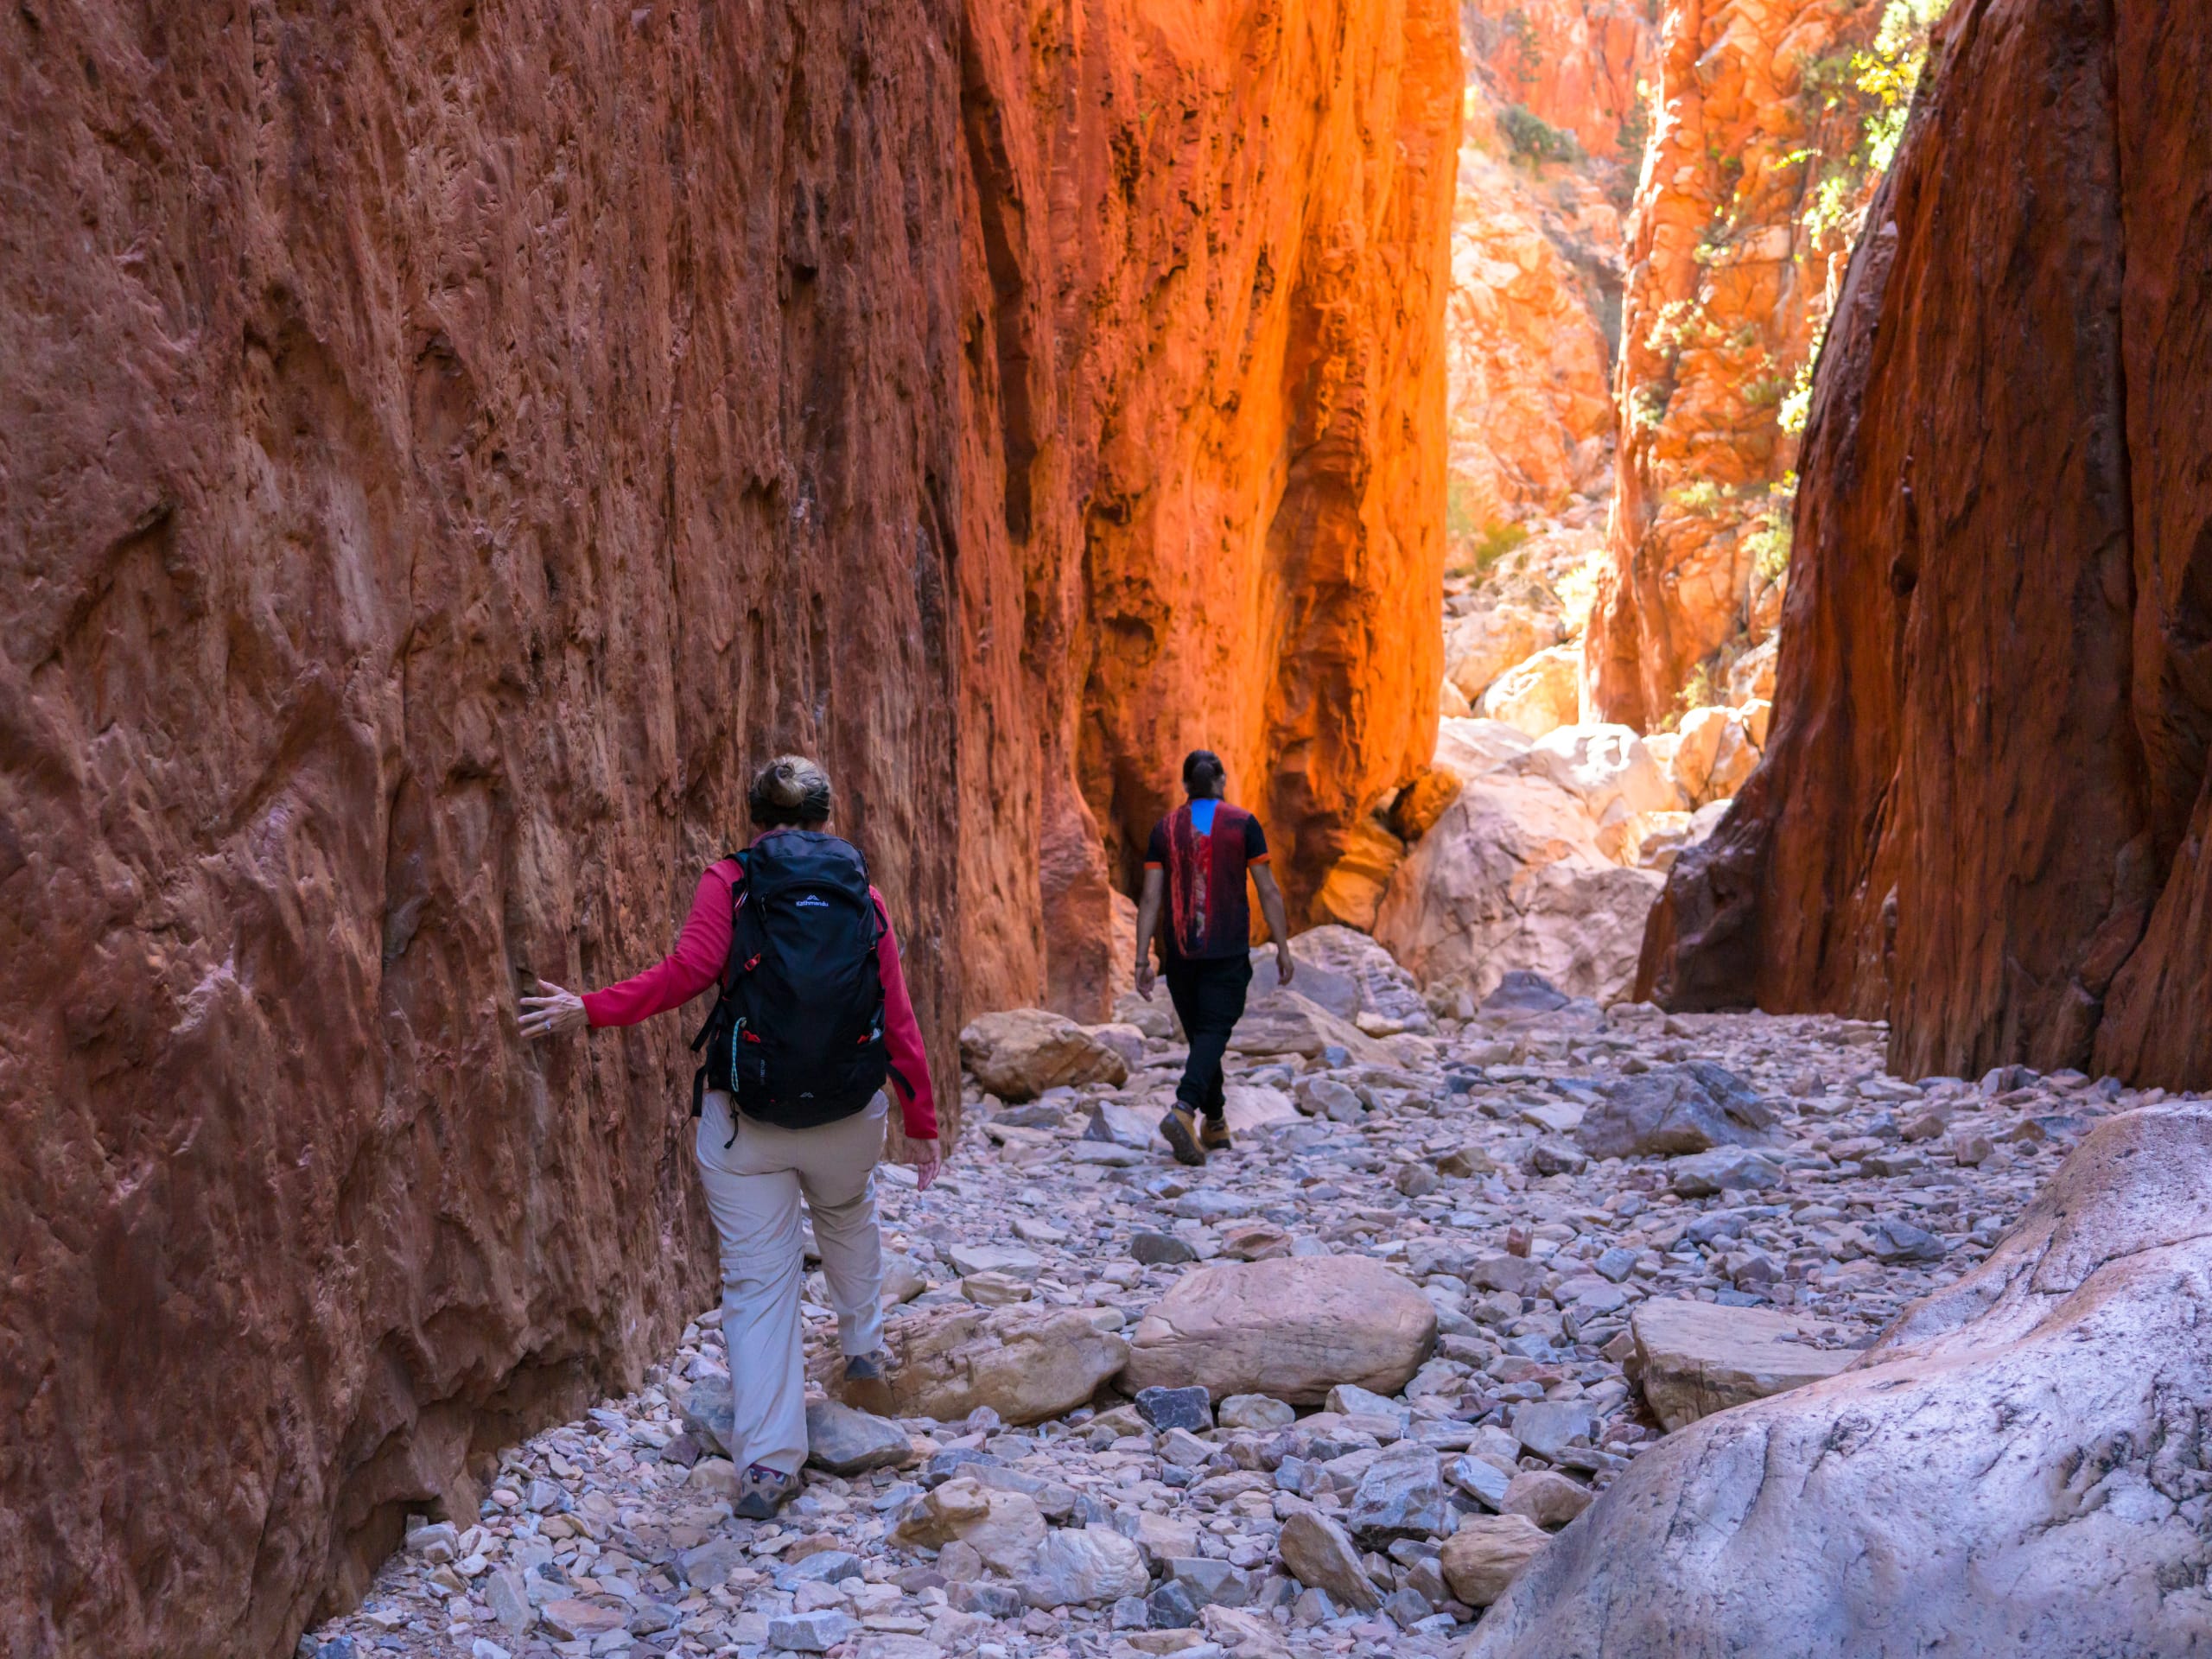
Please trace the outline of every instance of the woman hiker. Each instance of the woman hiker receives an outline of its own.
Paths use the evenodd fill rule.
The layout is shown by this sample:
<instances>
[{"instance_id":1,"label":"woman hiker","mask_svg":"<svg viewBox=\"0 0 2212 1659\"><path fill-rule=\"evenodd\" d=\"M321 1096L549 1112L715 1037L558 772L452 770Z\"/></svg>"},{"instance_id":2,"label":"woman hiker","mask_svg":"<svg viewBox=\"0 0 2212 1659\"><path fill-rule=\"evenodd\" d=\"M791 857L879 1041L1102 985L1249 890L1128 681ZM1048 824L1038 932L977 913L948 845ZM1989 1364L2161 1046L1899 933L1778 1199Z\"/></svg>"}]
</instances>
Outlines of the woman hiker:
<instances>
[{"instance_id":1,"label":"woman hiker","mask_svg":"<svg viewBox=\"0 0 2212 1659\"><path fill-rule=\"evenodd\" d=\"M804 756L772 760L752 779L747 804L757 837L745 852L715 862L702 875L675 948L660 963L615 985L581 995L540 980L541 995L522 998L521 1032L532 1039L586 1027L628 1026L677 1007L719 982L724 987L707 1027L703 1098L695 1079L696 1158L721 1249L724 1335L735 1397L729 1451L743 1469L735 1510L741 1517L768 1519L793 1492L808 1452L800 1305L803 1270L799 1204L804 1195L839 1326L848 1399L888 1409L880 1294L883 1265L870 1177L884 1146L887 1089L896 1086L922 1189L939 1169L938 1127L925 1052L887 909L854 848L824 831L832 810L830 780Z\"/></svg>"}]
</instances>

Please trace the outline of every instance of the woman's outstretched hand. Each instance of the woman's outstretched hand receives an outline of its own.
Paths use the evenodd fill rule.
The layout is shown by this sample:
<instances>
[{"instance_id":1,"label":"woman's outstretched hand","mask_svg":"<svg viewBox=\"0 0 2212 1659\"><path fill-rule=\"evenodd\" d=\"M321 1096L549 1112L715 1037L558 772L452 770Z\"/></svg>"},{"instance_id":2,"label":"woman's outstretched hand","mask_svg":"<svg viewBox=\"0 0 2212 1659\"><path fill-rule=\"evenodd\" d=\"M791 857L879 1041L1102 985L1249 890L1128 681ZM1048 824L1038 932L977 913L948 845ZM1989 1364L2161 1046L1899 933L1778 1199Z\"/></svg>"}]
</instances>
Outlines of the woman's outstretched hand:
<instances>
[{"instance_id":1,"label":"woman's outstretched hand","mask_svg":"<svg viewBox=\"0 0 2212 1659\"><path fill-rule=\"evenodd\" d=\"M582 996L539 978L534 980L543 995L520 997L519 1030L524 1037L532 1039L586 1027L588 1020Z\"/></svg>"},{"instance_id":2,"label":"woman's outstretched hand","mask_svg":"<svg viewBox=\"0 0 2212 1659\"><path fill-rule=\"evenodd\" d=\"M908 1143L913 1155L913 1166L916 1172L918 1190L927 1191L942 1170L940 1141L933 1137L925 1140L913 1138Z\"/></svg>"}]
</instances>

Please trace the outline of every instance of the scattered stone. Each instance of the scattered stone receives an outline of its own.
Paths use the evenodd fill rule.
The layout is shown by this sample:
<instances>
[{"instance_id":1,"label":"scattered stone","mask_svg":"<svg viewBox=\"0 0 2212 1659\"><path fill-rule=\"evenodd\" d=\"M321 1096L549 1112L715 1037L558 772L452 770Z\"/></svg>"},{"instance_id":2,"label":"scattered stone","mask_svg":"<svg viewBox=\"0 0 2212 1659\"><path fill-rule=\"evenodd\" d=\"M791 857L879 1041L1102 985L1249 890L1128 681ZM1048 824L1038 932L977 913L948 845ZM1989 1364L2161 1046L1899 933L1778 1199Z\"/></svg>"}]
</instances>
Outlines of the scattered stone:
<instances>
[{"instance_id":1,"label":"scattered stone","mask_svg":"<svg viewBox=\"0 0 2212 1659\"><path fill-rule=\"evenodd\" d=\"M1278 1537L1278 1554L1286 1573L1306 1586L1322 1590L1337 1601L1367 1611L1379 1607L1382 1598L1363 1569L1349 1535L1340 1527L1308 1507L1294 1510L1284 1522Z\"/></svg>"},{"instance_id":2,"label":"scattered stone","mask_svg":"<svg viewBox=\"0 0 2212 1659\"><path fill-rule=\"evenodd\" d=\"M982 1307L1002 1307L1030 1301L1033 1294L1029 1284L1004 1274L995 1272L984 1272L968 1275L960 1281L960 1294L969 1301Z\"/></svg>"},{"instance_id":3,"label":"scattered stone","mask_svg":"<svg viewBox=\"0 0 2212 1659\"><path fill-rule=\"evenodd\" d=\"M1933 1262L1942 1260L1947 1252L1942 1239L1923 1230L1891 1217L1872 1223L1866 1230L1874 1257L1885 1263Z\"/></svg>"},{"instance_id":4,"label":"scattered stone","mask_svg":"<svg viewBox=\"0 0 2212 1659\"><path fill-rule=\"evenodd\" d=\"M1033 1281L1042 1270L1043 1260L1033 1250L1014 1245L983 1244L954 1244L947 1254L955 1270L964 1277L985 1274L997 1274L1024 1281Z\"/></svg>"},{"instance_id":5,"label":"scattered stone","mask_svg":"<svg viewBox=\"0 0 2212 1659\"><path fill-rule=\"evenodd\" d=\"M1548 1536L1537 1524L1522 1515L1502 1515L1465 1516L1458 1530L1444 1544L1439 1564L1453 1597L1472 1607L1484 1609L1497 1600L1548 1542Z\"/></svg>"},{"instance_id":6,"label":"scattered stone","mask_svg":"<svg viewBox=\"0 0 2212 1659\"><path fill-rule=\"evenodd\" d=\"M1332 1077L1322 1075L1300 1079L1294 1096L1300 1109L1309 1115L1324 1116L1340 1123L1357 1122L1367 1109L1356 1091Z\"/></svg>"},{"instance_id":7,"label":"scattered stone","mask_svg":"<svg viewBox=\"0 0 2212 1659\"><path fill-rule=\"evenodd\" d=\"M1484 1458L1465 1454L1444 1463L1441 1473L1452 1484L1493 1510L1501 1510L1513 1478L1508 1471Z\"/></svg>"},{"instance_id":8,"label":"scattered stone","mask_svg":"<svg viewBox=\"0 0 2212 1659\"><path fill-rule=\"evenodd\" d=\"M1402 1387L1433 1349L1437 1331L1436 1308L1415 1287L1380 1263L1357 1255L1296 1258L1202 1268L1186 1274L1138 1324L1130 1344L1126 1386L1204 1386L1213 1397L1257 1391L1295 1403L1318 1403L1335 1383L1348 1380L1391 1394Z\"/></svg>"},{"instance_id":9,"label":"scattered stone","mask_svg":"<svg viewBox=\"0 0 2212 1659\"><path fill-rule=\"evenodd\" d=\"M846 1612L832 1609L820 1610L772 1618L769 1622L768 1640L777 1647L804 1653L828 1653L859 1631L860 1624Z\"/></svg>"},{"instance_id":10,"label":"scattered stone","mask_svg":"<svg viewBox=\"0 0 2212 1659\"><path fill-rule=\"evenodd\" d=\"M1611 1085L1602 1100L1586 1113L1573 1135L1578 1146L1591 1157L1669 1156L1701 1153L1723 1145L1745 1145L1764 1142L1775 1117L1745 1082L1720 1066L1701 1060L1677 1065L1658 1066Z\"/></svg>"},{"instance_id":11,"label":"scattered stone","mask_svg":"<svg viewBox=\"0 0 2212 1659\"><path fill-rule=\"evenodd\" d=\"M1245 1429L1268 1432L1290 1427L1296 1420L1295 1408L1287 1402L1261 1394L1241 1394L1226 1396L1216 1414L1220 1427L1226 1429Z\"/></svg>"},{"instance_id":12,"label":"scattered stone","mask_svg":"<svg viewBox=\"0 0 2212 1659\"><path fill-rule=\"evenodd\" d=\"M365 1659L426 1630L442 1654L483 1643L521 1654L773 1652L771 1621L831 1612L853 1619L840 1659L955 1659L979 1649L1167 1651L1332 1659L1363 1644L1412 1656L1450 1651L1469 1628L1439 1551L1478 1520L1560 1527L1597 1492L1669 1462L1692 1427L1660 1440L1646 1402L1692 1393L1691 1413L1750 1400L1800 1372L1842 1367L1961 1257L1976 1262L2011 1229L2040 1172L2126 1095L2028 1076L1993 1098L1937 1080L1909 1090L1878 1077L1884 1030L1821 1017L1672 1016L1636 1004L1472 1014L1474 982L1436 995L1427 1033L1339 1037L1363 1011L1353 977L1300 960L1310 1001L1339 1025L1311 1061L1231 1053L1230 1099L1281 1113L1200 1172L1174 1166L1154 1129L1180 1055L1149 1039L1128 1084L1058 1086L1011 1107L970 1083L971 1128L929 1193L887 1173L877 1192L884 1219L895 1410L904 1421L849 1419L887 1466L850 1465L816 1405L810 1484L773 1524L732 1523L727 1358L709 1308L640 1389L504 1453L480 1514L444 1523L416 1517L360 1609L317 1632L310 1653L345 1639ZM1190 1279L1349 1262L1436 1331L1377 1377L1363 1351L1314 1361L1294 1318L1235 1338L1255 1350L1243 1377L1137 1376L1121 1343ZM1775 1118L1748 1154L1774 1180L1676 1199L1672 1170L1707 1154L1529 1164L1539 1138L1573 1136L1634 1080L1711 1061ZM1799 1321L1742 1376L1644 1351L1669 1302L1707 1319ZM1338 1530L1338 1594L1287 1575L1313 1511ZM808 1287L810 1381L836 1398L842 1365L818 1280ZM1213 1419L1113 1402L1107 1382L1219 1400ZM538 1615L557 1600L605 1609L595 1637L558 1636ZM1618 1509L1610 1503L1575 1521L1530 1570L1548 1573ZM1033 1300L987 1310L966 1300L979 1281ZM1942 1135L1905 1138L1935 1109L1950 1114ZM1501 1627L1531 1595L1525 1584L1481 1628ZM1913 1229L1955 1251L1929 1251L1872 1217ZM1343 1121L1299 1110L1340 1090ZM2089 1515L2112 1526L2126 1501L2111 1497ZM1978 1163L1953 1154L1975 1135L1991 1143ZM1821 1479L1853 1477L1832 1454ZM1805 1395L1824 1401L1856 1372Z\"/></svg>"},{"instance_id":13,"label":"scattered stone","mask_svg":"<svg viewBox=\"0 0 2212 1659\"><path fill-rule=\"evenodd\" d=\"M913 1513L900 1523L895 1534L899 1543L936 1548L957 1540L970 1547L990 1570L1009 1575L1020 1572L1046 1536L1046 1523L1033 1498L1021 1493L986 1488L969 1477L950 1480L927 1493Z\"/></svg>"},{"instance_id":14,"label":"scattered stone","mask_svg":"<svg viewBox=\"0 0 2212 1659\"><path fill-rule=\"evenodd\" d=\"M1579 1439L1586 1442L1595 1438L1599 1426L1599 1414L1586 1399L1531 1402L1515 1408L1511 1421L1511 1433L1529 1452L1554 1463L1570 1442Z\"/></svg>"},{"instance_id":15,"label":"scattered stone","mask_svg":"<svg viewBox=\"0 0 2212 1659\"><path fill-rule=\"evenodd\" d=\"M556 1639L563 1641L588 1640L623 1627L623 1615L611 1607L567 1596L547 1600L538 1611L544 1630Z\"/></svg>"},{"instance_id":16,"label":"scattered stone","mask_svg":"<svg viewBox=\"0 0 2212 1659\"><path fill-rule=\"evenodd\" d=\"M1416 1441L1401 1441L1377 1458L1360 1478L1344 1522L1351 1534L1370 1546L1399 1536L1429 1537L1444 1532L1448 1525L1448 1509L1437 1452Z\"/></svg>"},{"instance_id":17,"label":"scattered stone","mask_svg":"<svg viewBox=\"0 0 2212 1659\"><path fill-rule=\"evenodd\" d=\"M1201 1609L1210 1606L1236 1607L1249 1603L1252 1589L1248 1576L1231 1562L1207 1557L1186 1556L1170 1559L1166 1566L1169 1580L1182 1586L1192 1605Z\"/></svg>"},{"instance_id":18,"label":"scattered stone","mask_svg":"<svg viewBox=\"0 0 2212 1659\"><path fill-rule=\"evenodd\" d=\"M1635 1368L1644 1397L1662 1426L1670 1432L1711 1414L1834 1376L1859 1357L1853 1350L1825 1350L1811 1344L1809 1322L1792 1313L1748 1307L1726 1307L1686 1300L1665 1299L1641 1303L1630 1320L1636 1344Z\"/></svg>"},{"instance_id":19,"label":"scattered stone","mask_svg":"<svg viewBox=\"0 0 2212 1659\"><path fill-rule=\"evenodd\" d=\"M875 1469L900 1467L913 1460L912 1445L898 1424L827 1399L809 1401L806 1409L810 1464L842 1477Z\"/></svg>"},{"instance_id":20,"label":"scattered stone","mask_svg":"<svg viewBox=\"0 0 2212 1659\"><path fill-rule=\"evenodd\" d=\"M958 1421L981 1408L995 1411L1005 1423L1033 1423L1064 1414L1084 1403L1128 1361L1128 1344L1076 1309L1018 1307L932 1308L894 1316L887 1322L887 1346L893 1361L889 1378L896 1411L901 1415ZM826 1351L818 1369L825 1389L839 1366Z\"/></svg>"},{"instance_id":21,"label":"scattered stone","mask_svg":"<svg viewBox=\"0 0 2212 1659\"><path fill-rule=\"evenodd\" d=\"M1214 1418L1209 1394L1204 1387L1154 1387L1141 1389L1133 1400L1139 1415L1156 1432L1179 1428L1199 1433L1214 1427Z\"/></svg>"},{"instance_id":22,"label":"scattered stone","mask_svg":"<svg viewBox=\"0 0 2212 1659\"><path fill-rule=\"evenodd\" d=\"M1192 1629L1200 1624L1200 1612L1186 1585L1172 1578L1161 1584L1140 1605L1147 1623L1155 1629L1171 1630Z\"/></svg>"},{"instance_id":23,"label":"scattered stone","mask_svg":"<svg viewBox=\"0 0 2212 1659\"><path fill-rule=\"evenodd\" d=\"M1192 1262L1198 1258L1195 1249L1187 1241L1171 1234L1154 1232L1140 1232L1132 1236L1128 1249L1131 1258L1147 1266L1173 1265Z\"/></svg>"},{"instance_id":24,"label":"scattered stone","mask_svg":"<svg viewBox=\"0 0 2212 1659\"><path fill-rule=\"evenodd\" d=\"M1568 1523L1593 1501L1593 1491L1565 1476L1548 1470L1523 1471L1513 1478L1498 1508L1502 1514L1524 1516L1546 1530L1554 1530Z\"/></svg>"},{"instance_id":25,"label":"scattered stone","mask_svg":"<svg viewBox=\"0 0 2212 1659\"><path fill-rule=\"evenodd\" d=\"M1588 1159L1574 1142L1558 1136L1548 1135L1535 1142L1528 1154L1527 1166L1532 1174L1544 1176L1579 1173L1587 1166Z\"/></svg>"},{"instance_id":26,"label":"scattered stone","mask_svg":"<svg viewBox=\"0 0 2212 1659\"><path fill-rule=\"evenodd\" d=\"M1150 1579L1137 1544L1106 1526L1094 1525L1052 1530L1037 1548L1020 1584L1022 1597L1030 1607L1093 1606L1144 1593Z\"/></svg>"},{"instance_id":27,"label":"scattered stone","mask_svg":"<svg viewBox=\"0 0 2212 1659\"><path fill-rule=\"evenodd\" d=\"M1669 1188L1679 1197L1690 1198L1713 1196L1725 1192L1758 1191L1778 1185L1783 1178L1781 1166L1764 1156L1741 1147L1727 1146L1677 1159L1669 1166Z\"/></svg>"},{"instance_id":28,"label":"scattered stone","mask_svg":"<svg viewBox=\"0 0 2212 1659\"><path fill-rule=\"evenodd\" d=\"M1541 975L1526 969L1505 972L1497 986L1481 1003L1481 1012L1486 1015L1552 1013L1567 1006L1570 999Z\"/></svg>"},{"instance_id":29,"label":"scattered stone","mask_svg":"<svg viewBox=\"0 0 2212 1659\"><path fill-rule=\"evenodd\" d=\"M963 1062L985 1088L1007 1102L1028 1102L1052 1087L1104 1082L1116 1085L1127 1081L1130 1065L1115 1049L1062 1014L1029 1007L984 1014L962 1030L960 1040Z\"/></svg>"},{"instance_id":30,"label":"scattered stone","mask_svg":"<svg viewBox=\"0 0 2212 1659\"><path fill-rule=\"evenodd\" d=\"M1249 1220L1232 1223L1219 1230L1222 1254L1238 1261L1259 1261L1287 1257L1294 1252L1294 1241L1285 1229L1270 1221Z\"/></svg>"}]
</instances>

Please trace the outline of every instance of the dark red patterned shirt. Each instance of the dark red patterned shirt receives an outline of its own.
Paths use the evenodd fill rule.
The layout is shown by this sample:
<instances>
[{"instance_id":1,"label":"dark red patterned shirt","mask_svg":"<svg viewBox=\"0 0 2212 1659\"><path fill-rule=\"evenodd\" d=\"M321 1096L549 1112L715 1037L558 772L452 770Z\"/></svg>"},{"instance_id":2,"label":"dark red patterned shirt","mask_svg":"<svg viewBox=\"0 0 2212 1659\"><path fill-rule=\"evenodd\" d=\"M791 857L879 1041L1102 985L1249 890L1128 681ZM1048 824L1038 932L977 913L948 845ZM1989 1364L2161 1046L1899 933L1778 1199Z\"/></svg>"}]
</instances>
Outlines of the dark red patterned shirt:
<instances>
[{"instance_id":1,"label":"dark red patterned shirt","mask_svg":"<svg viewBox=\"0 0 2212 1659\"><path fill-rule=\"evenodd\" d=\"M1247 892L1247 868L1267 861L1268 854L1263 832L1255 817L1224 801L1189 801L1160 821L1151 834L1146 868L1165 869L1166 890L1161 933L1166 959L1201 960L1241 957L1249 949L1250 921Z\"/></svg>"}]
</instances>

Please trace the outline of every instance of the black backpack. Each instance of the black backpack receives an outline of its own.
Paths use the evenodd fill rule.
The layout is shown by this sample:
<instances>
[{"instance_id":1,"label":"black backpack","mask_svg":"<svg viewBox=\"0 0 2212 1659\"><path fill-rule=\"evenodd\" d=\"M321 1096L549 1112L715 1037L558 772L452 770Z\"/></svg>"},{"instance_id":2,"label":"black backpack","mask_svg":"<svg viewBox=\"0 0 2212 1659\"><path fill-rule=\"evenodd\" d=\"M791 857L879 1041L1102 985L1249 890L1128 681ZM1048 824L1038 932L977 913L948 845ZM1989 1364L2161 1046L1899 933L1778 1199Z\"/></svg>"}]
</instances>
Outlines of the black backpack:
<instances>
[{"instance_id":1,"label":"black backpack","mask_svg":"<svg viewBox=\"0 0 2212 1659\"><path fill-rule=\"evenodd\" d=\"M863 858L853 845L828 833L791 830L767 836L735 857L743 876L734 887L732 944L717 1002L691 1046L706 1052L694 1082L693 1115L697 1116L707 1088L726 1089L745 1116L779 1128L813 1128L866 1109L890 1071L884 1033L885 997L876 955L881 931Z\"/></svg>"}]
</instances>

